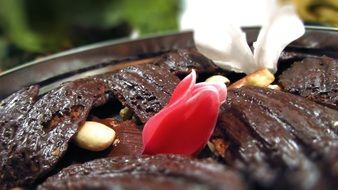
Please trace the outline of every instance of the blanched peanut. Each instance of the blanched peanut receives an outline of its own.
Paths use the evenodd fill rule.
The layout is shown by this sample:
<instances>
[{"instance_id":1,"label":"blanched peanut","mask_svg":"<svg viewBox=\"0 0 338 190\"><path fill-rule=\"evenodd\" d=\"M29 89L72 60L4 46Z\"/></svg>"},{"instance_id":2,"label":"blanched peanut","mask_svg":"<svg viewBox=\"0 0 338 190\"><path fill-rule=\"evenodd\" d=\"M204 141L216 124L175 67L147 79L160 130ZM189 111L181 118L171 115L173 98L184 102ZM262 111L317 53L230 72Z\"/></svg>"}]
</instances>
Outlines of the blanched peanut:
<instances>
[{"instance_id":1,"label":"blanched peanut","mask_svg":"<svg viewBox=\"0 0 338 190\"><path fill-rule=\"evenodd\" d=\"M232 89L239 88L243 86L251 86L266 87L272 83L275 79L274 75L267 69L263 68L265 69L260 69L252 73L230 85L228 89Z\"/></svg>"},{"instance_id":2,"label":"blanched peanut","mask_svg":"<svg viewBox=\"0 0 338 190\"><path fill-rule=\"evenodd\" d=\"M281 87L278 85L268 85L268 88L276 90L281 90Z\"/></svg>"},{"instance_id":3,"label":"blanched peanut","mask_svg":"<svg viewBox=\"0 0 338 190\"><path fill-rule=\"evenodd\" d=\"M225 83L226 85L230 84L230 80L227 78L221 75L215 75L213 76L212 76L208 78L207 78L205 82L214 83L214 82Z\"/></svg>"},{"instance_id":4,"label":"blanched peanut","mask_svg":"<svg viewBox=\"0 0 338 190\"><path fill-rule=\"evenodd\" d=\"M116 135L115 131L109 127L103 124L96 122L90 121L86 121L84 125L80 128L74 139L77 145L82 148L87 150L94 151L101 151L107 148L114 142Z\"/></svg>"}]
</instances>

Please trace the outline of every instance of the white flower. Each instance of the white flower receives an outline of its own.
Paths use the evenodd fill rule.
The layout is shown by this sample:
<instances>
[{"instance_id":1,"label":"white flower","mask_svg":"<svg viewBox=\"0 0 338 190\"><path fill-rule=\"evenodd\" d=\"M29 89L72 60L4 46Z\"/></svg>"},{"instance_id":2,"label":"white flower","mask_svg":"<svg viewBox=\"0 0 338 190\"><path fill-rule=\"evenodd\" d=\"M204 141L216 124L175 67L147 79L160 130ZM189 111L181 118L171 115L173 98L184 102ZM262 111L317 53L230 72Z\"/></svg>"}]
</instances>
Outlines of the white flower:
<instances>
[{"instance_id":1,"label":"white flower","mask_svg":"<svg viewBox=\"0 0 338 190\"><path fill-rule=\"evenodd\" d=\"M298 17L294 7L290 4L286 5L279 5L276 0L269 0L269 11L266 23L263 24L257 40L254 44L254 53L252 53L247 43L245 34L240 28L240 27L233 24L222 23L222 19L220 15L220 9L211 13L206 12L205 18L190 22L190 28L194 30L194 37L197 48L200 52L211 59L220 67L227 70L249 74L261 68L267 68L274 74L277 70L277 64L280 54L287 45L301 36L305 33L305 28L300 18ZM184 23L189 23L186 19Z\"/></svg>"},{"instance_id":2,"label":"white flower","mask_svg":"<svg viewBox=\"0 0 338 190\"><path fill-rule=\"evenodd\" d=\"M265 25L263 25L256 42L254 44L254 52L253 56L257 67L264 67L268 69L274 73L277 71L277 65L278 59L281 53L286 46L303 35L305 31L304 25L296 13L294 6L290 5L282 5L284 6L277 7L275 11L271 16L268 23Z\"/></svg>"}]
</instances>

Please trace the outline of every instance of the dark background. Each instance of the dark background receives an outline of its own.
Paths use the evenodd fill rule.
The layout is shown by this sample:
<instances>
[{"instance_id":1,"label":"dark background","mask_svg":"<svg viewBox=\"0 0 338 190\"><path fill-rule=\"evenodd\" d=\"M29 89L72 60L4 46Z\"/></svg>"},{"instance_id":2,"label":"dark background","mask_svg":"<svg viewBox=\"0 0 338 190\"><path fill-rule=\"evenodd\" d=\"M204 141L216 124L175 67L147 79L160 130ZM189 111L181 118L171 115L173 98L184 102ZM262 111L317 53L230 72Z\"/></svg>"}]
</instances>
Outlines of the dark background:
<instances>
[{"instance_id":1,"label":"dark background","mask_svg":"<svg viewBox=\"0 0 338 190\"><path fill-rule=\"evenodd\" d=\"M131 32L136 32L141 35L166 31L175 31L178 27L178 17L180 8L180 4L179 0L0 0L0 71L8 69L38 57L43 56L74 47L101 41L130 36Z\"/></svg>"},{"instance_id":2,"label":"dark background","mask_svg":"<svg viewBox=\"0 0 338 190\"><path fill-rule=\"evenodd\" d=\"M44 56L82 45L129 36L133 33L137 33L141 36L143 35L178 30L179 16L182 11L182 5L185 0L0 0L0 72L40 57ZM311 24L338 27L338 0L277 0L280 2L291 2L295 5L300 16L307 24ZM205 10L201 10L201 15L208 14ZM231 7L231 2L236 0L228 0L227 2Z\"/></svg>"}]
</instances>

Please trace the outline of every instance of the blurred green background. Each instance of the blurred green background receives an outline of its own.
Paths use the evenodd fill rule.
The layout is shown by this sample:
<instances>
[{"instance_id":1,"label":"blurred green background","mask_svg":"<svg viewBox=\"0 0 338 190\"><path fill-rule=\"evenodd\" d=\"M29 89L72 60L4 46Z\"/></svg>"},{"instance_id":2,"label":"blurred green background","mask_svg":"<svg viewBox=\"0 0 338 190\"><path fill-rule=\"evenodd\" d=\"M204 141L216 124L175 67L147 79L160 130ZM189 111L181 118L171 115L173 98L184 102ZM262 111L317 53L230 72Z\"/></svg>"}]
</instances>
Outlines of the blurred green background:
<instances>
[{"instance_id":1,"label":"blurred green background","mask_svg":"<svg viewBox=\"0 0 338 190\"><path fill-rule=\"evenodd\" d=\"M137 32L141 35L178 30L179 15L182 10L181 6L184 0L0 0L0 72L26 62L31 61L38 57L44 56L75 47L101 41L130 36L132 32ZM305 22L318 25L333 26L338 27L338 0L277 0L280 2L290 2L296 5L298 13ZM231 2L237 0L228 0L229 6L231 6ZM208 13L201 10L201 14L208 14Z\"/></svg>"},{"instance_id":2,"label":"blurred green background","mask_svg":"<svg viewBox=\"0 0 338 190\"><path fill-rule=\"evenodd\" d=\"M178 27L179 0L78 0L0 0L0 71L8 69L38 57L43 56L74 47L115 38L125 37L136 31L141 35L166 31L175 31Z\"/></svg>"}]
</instances>

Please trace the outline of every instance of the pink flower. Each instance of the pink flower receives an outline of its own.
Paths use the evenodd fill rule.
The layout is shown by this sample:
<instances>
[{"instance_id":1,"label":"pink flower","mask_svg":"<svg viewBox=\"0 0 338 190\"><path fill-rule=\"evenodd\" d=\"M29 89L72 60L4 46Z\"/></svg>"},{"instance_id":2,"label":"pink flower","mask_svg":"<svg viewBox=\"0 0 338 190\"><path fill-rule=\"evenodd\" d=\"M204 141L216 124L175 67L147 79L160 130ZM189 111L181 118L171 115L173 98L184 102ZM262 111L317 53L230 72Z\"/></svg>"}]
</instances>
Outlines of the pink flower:
<instances>
[{"instance_id":1,"label":"pink flower","mask_svg":"<svg viewBox=\"0 0 338 190\"><path fill-rule=\"evenodd\" d=\"M178 85L174 91L171 98L166 106L158 113L151 117L145 125L142 133L143 143L143 154L150 154L167 153L189 155L193 155L197 153L205 146L215 127L220 106L226 99L227 92L225 84L221 83L207 83L205 82L196 84L196 72L193 70L190 75L184 78Z\"/></svg>"}]
</instances>

